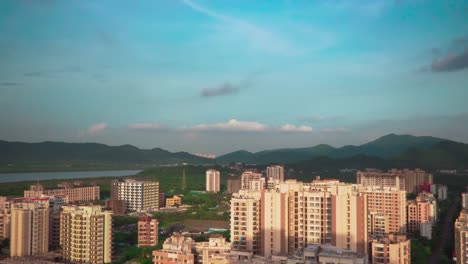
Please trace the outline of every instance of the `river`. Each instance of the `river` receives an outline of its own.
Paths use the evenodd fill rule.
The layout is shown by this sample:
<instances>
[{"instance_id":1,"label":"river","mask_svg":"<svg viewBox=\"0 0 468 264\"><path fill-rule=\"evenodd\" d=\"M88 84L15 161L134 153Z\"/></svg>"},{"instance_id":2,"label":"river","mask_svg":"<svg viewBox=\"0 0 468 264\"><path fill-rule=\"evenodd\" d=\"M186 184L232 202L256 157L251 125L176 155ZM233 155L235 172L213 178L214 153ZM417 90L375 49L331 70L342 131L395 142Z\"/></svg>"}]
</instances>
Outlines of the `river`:
<instances>
[{"instance_id":1,"label":"river","mask_svg":"<svg viewBox=\"0 0 468 264\"><path fill-rule=\"evenodd\" d=\"M61 179L65 180L79 178L85 178L108 177L115 177L135 175L142 170L112 170L110 171L87 171L65 172L39 172L17 173L0 173L0 183L14 182L31 181L38 181L54 179Z\"/></svg>"}]
</instances>

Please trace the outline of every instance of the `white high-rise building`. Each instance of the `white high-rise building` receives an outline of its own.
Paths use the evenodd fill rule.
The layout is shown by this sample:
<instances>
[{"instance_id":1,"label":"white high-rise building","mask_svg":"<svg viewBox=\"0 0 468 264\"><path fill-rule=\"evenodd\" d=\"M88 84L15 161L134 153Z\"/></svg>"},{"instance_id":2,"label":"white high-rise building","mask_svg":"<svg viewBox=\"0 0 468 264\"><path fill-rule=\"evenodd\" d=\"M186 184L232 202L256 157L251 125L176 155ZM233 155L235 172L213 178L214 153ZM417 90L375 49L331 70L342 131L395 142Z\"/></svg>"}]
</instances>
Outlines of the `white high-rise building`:
<instances>
[{"instance_id":1,"label":"white high-rise building","mask_svg":"<svg viewBox=\"0 0 468 264\"><path fill-rule=\"evenodd\" d=\"M263 174L252 171L244 171L241 176L241 189L246 190L250 190L255 189L257 190L264 189L258 186L261 181L262 183L262 175ZM264 178L263 180L263 184L265 182Z\"/></svg>"},{"instance_id":2,"label":"white high-rise building","mask_svg":"<svg viewBox=\"0 0 468 264\"><path fill-rule=\"evenodd\" d=\"M219 192L220 190L220 172L216 170L212 169L210 169L206 171L206 191L209 192Z\"/></svg>"},{"instance_id":3,"label":"white high-rise building","mask_svg":"<svg viewBox=\"0 0 468 264\"><path fill-rule=\"evenodd\" d=\"M146 211L155 211L159 209L159 182L155 181L138 181L131 179L127 179L123 181L116 180L112 181L111 185L112 192L114 196L113 199L125 201L125 205L128 210L137 211L137 212Z\"/></svg>"}]
</instances>

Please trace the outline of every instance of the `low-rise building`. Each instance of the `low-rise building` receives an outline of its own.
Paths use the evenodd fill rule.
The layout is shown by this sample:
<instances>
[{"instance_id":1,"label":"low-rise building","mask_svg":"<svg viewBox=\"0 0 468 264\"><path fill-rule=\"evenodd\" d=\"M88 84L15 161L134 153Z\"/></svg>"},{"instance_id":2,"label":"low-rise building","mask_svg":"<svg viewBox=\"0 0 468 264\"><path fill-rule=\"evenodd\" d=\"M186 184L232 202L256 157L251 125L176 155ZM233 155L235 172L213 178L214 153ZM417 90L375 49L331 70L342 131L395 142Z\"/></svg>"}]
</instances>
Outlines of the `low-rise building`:
<instances>
[{"instance_id":1,"label":"low-rise building","mask_svg":"<svg viewBox=\"0 0 468 264\"><path fill-rule=\"evenodd\" d=\"M183 204L182 203L182 198L180 196L176 195L175 195L171 198L166 198L166 205L167 207L171 207L175 206Z\"/></svg>"},{"instance_id":2,"label":"low-rise building","mask_svg":"<svg viewBox=\"0 0 468 264\"><path fill-rule=\"evenodd\" d=\"M50 196L64 195L68 197L68 202L72 203L81 202L86 202L91 201L100 200L100 186L82 186L77 183L61 183L58 188L46 190L41 184L32 185L29 190L24 190L24 197L29 198L40 197L41 195Z\"/></svg>"},{"instance_id":3,"label":"low-rise building","mask_svg":"<svg viewBox=\"0 0 468 264\"><path fill-rule=\"evenodd\" d=\"M195 260L194 254L192 252L192 239L184 236L177 233L174 233L171 237L167 238L163 244L163 249L153 251L153 264L171 264L175 263L194 264Z\"/></svg>"},{"instance_id":4,"label":"low-rise building","mask_svg":"<svg viewBox=\"0 0 468 264\"><path fill-rule=\"evenodd\" d=\"M346 250L332 246L326 245L320 245L310 245L303 249L304 250L299 250L294 254L288 257L288 263L295 264L313 264L332 263L367 264L368 262L368 258L367 254L354 252L349 250Z\"/></svg>"}]
</instances>

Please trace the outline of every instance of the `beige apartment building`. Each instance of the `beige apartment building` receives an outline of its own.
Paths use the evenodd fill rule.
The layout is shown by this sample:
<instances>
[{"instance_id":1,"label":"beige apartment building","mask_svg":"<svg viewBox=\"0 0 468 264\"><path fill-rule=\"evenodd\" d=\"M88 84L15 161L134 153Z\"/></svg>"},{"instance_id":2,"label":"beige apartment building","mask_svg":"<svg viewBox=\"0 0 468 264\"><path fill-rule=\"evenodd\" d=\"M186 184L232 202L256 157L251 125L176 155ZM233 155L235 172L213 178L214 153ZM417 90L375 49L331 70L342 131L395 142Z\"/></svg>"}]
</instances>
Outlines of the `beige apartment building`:
<instances>
[{"instance_id":1,"label":"beige apartment building","mask_svg":"<svg viewBox=\"0 0 468 264\"><path fill-rule=\"evenodd\" d=\"M375 238L371 243L371 264L411 264L411 251L410 240L408 240L404 234L389 234L388 236L381 238Z\"/></svg>"},{"instance_id":2,"label":"beige apartment building","mask_svg":"<svg viewBox=\"0 0 468 264\"><path fill-rule=\"evenodd\" d=\"M289 232L288 228L289 202L289 195L286 193L282 193L274 191L264 191L261 193L260 208L261 215L260 216L261 233L260 254L265 257L278 256L288 256L288 244Z\"/></svg>"},{"instance_id":3,"label":"beige apartment building","mask_svg":"<svg viewBox=\"0 0 468 264\"><path fill-rule=\"evenodd\" d=\"M407 222L406 211L407 213L406 206L407 203L406 198L406 191L402 191L394 187L382 187L368 186L361 189L360 192L366 195L367 199L368 224L372 223L369 219L371 213L381 216L388 217L388 231L392 233L406 233L406 226ZM371 230L376 229L368 225L368 229Z\"/></svg>"},{"instance_id":4,"label":"beige apartment building","mask_svg":"<svg viewBox=\"0 0 468 264\"><path fill-rule=\"evenodd\" d=\"M455 222L454 228L455 238L455 256L457 264L468 264L468 210L462 209L459 216Z\"/></svg>"},{"instance_id":5,"label":"beige apartment building","mask_svg":"<svg viewBox=\"0 0 468 264\"><path fill-rule=\"evenodd\" d=\"M0 241L10 237L10 227L11 215L7 209L0 209Z\"/></svg>"},{"instance_id":6,"label":"beige apartment building","mask_svg":"<svg viewBox=\"0 0 468 264\"><path fill-rule=\"evenodd\" d=\"M262 182L262 175L263 174L252 171L244 171L241 175L241 189L246 190L260 190L264 188L260 186ZM265 181L263 178L263 185Z\"/></svg>"},{"instance_id":7,"label":"beige apartment building","mask_svg":"<svg viewBox=\"0 0 468 264\"><path fill-rule=\"evenodd\" d=\"M132 179L127 179L123 180L115 180L111 182L111 199L116 200L121 200L125 201L125 206L127 210L135 211L139 212L148 211L157 211L159 208L159 182L155 181L139 181Z\"/></svg>"},{"instance_id":8,"label":"beige apartment building","mask_svg":"<svg viewBox=\"0 0 468 264\"><path fill-rule=\"evenodd\" d=\"M237 193L234 193L231 199L231 226L230 230L231 234L232 249L237 251L250 252L257 254L261 254L261 241L260 224L261 192L245 190L241 190Z\"/></svg>"},{"instance_id":9,"label":"beige apartment building","mask_svg":"<svg viewBox=\"0 0 468 264\"><path fill-rule=\"evenodd\" d=\"M100 186L87 186L75 185L71 183L62 183L60 188L46 190L44 187L38 184L36 185L32 185L29 190L24 190L24 197L29 198L40 197L41 195L50 196L58 196L63 195L68 197L68 202L72 203L79 202L85 202L99 200L100 198Z\"/></svg>"},{"instance_id":10,"label":"beige apartment building","mask_svg":"<svg viewBox=\"0 0 468 264\"><path fill-rule=\"evenodd\" d=\"M49 207L42 204L34 203L14 203L11 208L11 220L10 225L11 229L10 238L10 257L19 257L36 255L48 252L49 242L48 240L49 236Z\"/></svg>"},{"instance_id":11,"label":"beige apartment building","mask_svg":"<svg viewBox=\"0 0 468 264\"><path fill-rule=\"evenodd\" d=\"M60 219L60 245L62 249L64 259L69 261L95 264L108 263L112 262L112 213L107 211L102 211L100 206L95 205L91 206L64 206Z\"/></svg>"},{"instance_id":12,"label":"beige apartment building","mask_svg":"<svg viewBox=\"0 0 468 264\"><path fill-rule=\"evenodd\" d=\"M206 191L209 192L219 192L220 190L220 172L216 170L212 169L210 169L206 171Z\"/></svg>"},{"instance_id":13,"label":"beige apartment building","mask_svg":"<svg viewBox=\"0 0 468 264\"><path fill-rule=\"evenodd\" d=\"M423 170L418 169L412 170L407 169L401 170L392 169L387 172L383 172L378 170L358 171L357 174L357 183L366 186L393 187L395 187L401 190L404 190L409 193L419 193L419 186L426 184L433 184L433 178L432 174L428 173Z\"/></svg>"},{"instance_id":14,"label":"beige apartment building","mask_svg":"<svg viewBox=\"0 0 468 264\"><path fill-rule=\"evenodd\" d=\"M158 243L159 224L157 219L153 219L149 216L141 216L143 217L139 217L138 226L138 247L143 247L156 246Z\"/></svg>"}]
</instances>

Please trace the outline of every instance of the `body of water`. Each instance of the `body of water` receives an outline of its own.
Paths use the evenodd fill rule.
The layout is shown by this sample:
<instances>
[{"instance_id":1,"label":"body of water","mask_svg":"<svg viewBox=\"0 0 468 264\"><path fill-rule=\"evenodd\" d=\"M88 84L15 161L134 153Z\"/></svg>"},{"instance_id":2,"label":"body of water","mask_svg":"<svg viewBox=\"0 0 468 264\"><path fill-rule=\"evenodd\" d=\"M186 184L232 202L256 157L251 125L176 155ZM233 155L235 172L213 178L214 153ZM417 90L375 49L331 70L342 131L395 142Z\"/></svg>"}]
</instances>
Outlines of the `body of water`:
<instances>
[{"instance_id":1,"label":"body of water","mask_svg":"<svg viewBox=\"0 0 468 264\"><path fill-rule=\"evenodd\" d=\"M14 182L31 181L38 181L54 179L61 179L66 180L70 179L83 178L109 177L114 177L127 176L134 175L142 171L140 170L114 170L112 171L87 171L65 172L38 172L16 173L0 173L0 183Z\"/></svg>"}]
</instances>

